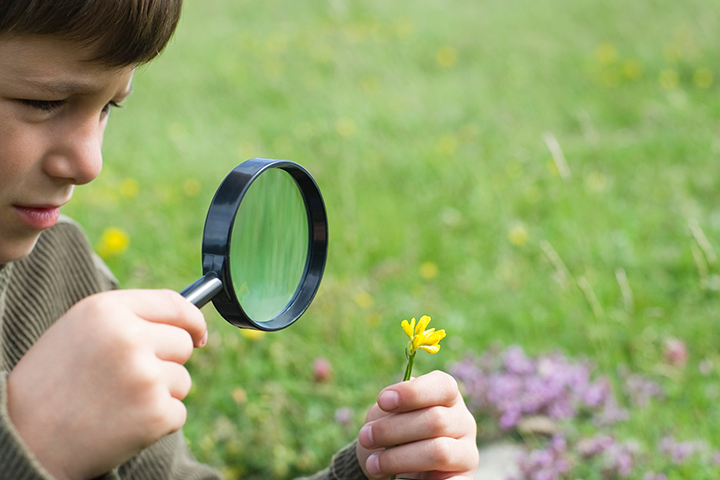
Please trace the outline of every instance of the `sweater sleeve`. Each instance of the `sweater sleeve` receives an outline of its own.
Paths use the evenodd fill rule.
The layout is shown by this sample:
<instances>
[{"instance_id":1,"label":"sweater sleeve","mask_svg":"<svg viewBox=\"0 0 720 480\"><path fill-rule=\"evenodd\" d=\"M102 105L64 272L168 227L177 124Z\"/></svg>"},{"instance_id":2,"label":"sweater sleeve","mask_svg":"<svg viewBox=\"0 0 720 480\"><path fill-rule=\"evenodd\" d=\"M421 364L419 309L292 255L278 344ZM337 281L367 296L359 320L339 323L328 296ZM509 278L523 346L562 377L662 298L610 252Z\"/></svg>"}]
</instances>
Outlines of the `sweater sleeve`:
<instances>
[{"instance_id":1,"label":"sweater sleeve","mask_svg":"<svg viewBox=\"0 0 720 480\"><path fill-rule=\"evenodd\" d=\"M10 419L7 408L7 380L8 372L2 371L0 375L0 480L53 480L52 476L45 470L25 444Z\"/></svg>"},{"instance_id":2,"label":"sweater sleeve","mask_svg":"<svg viewBox=\"0 0 720 480\"><path fill-rule=\"evenodd\" d=\"M198 463L187 449L185 440L181 430L163 438L114 471L111 476L102 477L102 480L113 480L117 479L126 480L222 480L221 474L209 466Z\"/></svg>"},{"instance_id":3,"label":"sweater sleeve","mask_svg":"<svg viewBox=\"0 0 720 480\"><path fill-rule=\"evenodd\" d=\"M305 477L301 480L367 480L359 464L356 454L356 442L353 442L334 455L331 461L331 465L327 468L309 477Z\"/></svg>"}]
</instances>

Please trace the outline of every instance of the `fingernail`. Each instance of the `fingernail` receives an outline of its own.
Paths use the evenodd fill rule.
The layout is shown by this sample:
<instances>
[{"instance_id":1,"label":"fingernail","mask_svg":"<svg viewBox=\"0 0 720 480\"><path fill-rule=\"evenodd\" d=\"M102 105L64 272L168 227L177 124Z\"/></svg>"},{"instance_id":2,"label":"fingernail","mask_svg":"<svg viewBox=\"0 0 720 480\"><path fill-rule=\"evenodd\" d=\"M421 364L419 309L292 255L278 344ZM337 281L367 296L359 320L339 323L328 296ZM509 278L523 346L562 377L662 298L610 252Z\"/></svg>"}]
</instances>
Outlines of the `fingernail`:
<instances>
[{"instance_id":1,"label":"fingernail","mask_svg":"<svg viewBox=\"0 0 720 480\"><path fill-rule=\"evenodd\" d=\"M366 448L371 448L374 446L374 442L372 430L372 426L368 424L363 426L360 430L358 434L358 438L361 444Z\"/></svg>"},{"instance_id":2,"label":"fingernail","mask_svg":"<svg viewBox=\"0 0 720 480\"><path fill-rule=\"evenodd\" d=\"M399 404L399 396L397 392L393 390L389 390L381 393L378 399L378 404L382 410L387 411L385 412L391 411L397 408Z\"/></svg>"},{"instance_id":3,"label":"fingernail","mask_svg":"<svg viewBox=\"0 0 720 480\"><path fill-rule=\"evenodd\" d=\"M206 331L203 338L200 343L200 347L203 347L207 344L209 333L206 329Z\"/></svg>"},{"instance_id":4,"label":"fingernail","mask_svg":"<svg viewBox=\"0 0 720 480\"><path fill-rule=\"evenodd\" d=\"M379 476L381 472L379 462L379 454L375 453L368 457L366 464L366 468L369 473L374 476Z\"/></svg>"}]
</instances>

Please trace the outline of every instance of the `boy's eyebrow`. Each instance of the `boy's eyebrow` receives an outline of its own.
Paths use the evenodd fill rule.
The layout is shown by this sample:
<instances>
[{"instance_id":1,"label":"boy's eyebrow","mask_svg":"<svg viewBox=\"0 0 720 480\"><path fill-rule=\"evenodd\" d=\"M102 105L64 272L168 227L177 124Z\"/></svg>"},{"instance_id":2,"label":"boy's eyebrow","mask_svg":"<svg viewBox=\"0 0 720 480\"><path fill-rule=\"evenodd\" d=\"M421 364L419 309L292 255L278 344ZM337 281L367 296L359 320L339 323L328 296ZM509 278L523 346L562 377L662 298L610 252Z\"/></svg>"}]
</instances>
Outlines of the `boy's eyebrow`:
<instances>
[{"instance_id":1,"label":"boy's eyebrow","mask_svg":"<svg viewBox=\"0 0 720 480\"><path fill-rule=\"evenodd\" d=\"M90 94L98 92L101 89L89 84L80 82L64 81L39 81L30 79L26 79L25 82L34 88L50 93L65 94L75 94L79 93L84 94Z\"/></svg>"},{"instance_id":2,"label":"boy's eyebrow","mask_svg":"<svg viewBox=\"0 0 720 480\"><path fill-rule=\"evenodd\" d=\"M30 79L26 79L25 82L32 87L46 92L52 94L70 95L75 94L95 94L103 89L88 83L67 81L38 81ZM132 89L129 84L127 90L117 95L121 98L120 102L126 98L132 93Z\"/></svg>"}]
</instances>

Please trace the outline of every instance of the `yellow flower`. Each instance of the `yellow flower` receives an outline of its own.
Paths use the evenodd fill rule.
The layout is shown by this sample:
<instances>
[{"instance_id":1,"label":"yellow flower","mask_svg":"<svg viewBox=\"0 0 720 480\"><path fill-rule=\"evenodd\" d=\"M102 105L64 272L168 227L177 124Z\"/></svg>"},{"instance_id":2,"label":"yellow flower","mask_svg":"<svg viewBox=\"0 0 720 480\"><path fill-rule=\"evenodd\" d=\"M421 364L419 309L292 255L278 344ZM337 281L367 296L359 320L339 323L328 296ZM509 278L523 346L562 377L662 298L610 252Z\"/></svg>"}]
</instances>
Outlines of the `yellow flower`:
<instances>
[{"instance_id":1,"label":"yellow flower","mask_svg":"<svg viewBox=\"0 0 720 480\"><path fill-rule=\"evenodd\" d=\"M119 191L121 195L127 197L131 198L136 196L139 191L140 186L138 181L133 178L125 178L120 185Z\"/></svg>"},{"instance_id":2,"label":"yellow flower","mask_svg":"<svg viewBox=\"0 0 720 480\"><path fill-rule=\"evenodd\" d=\"M258 330L250 329L241 329L240 332L243 337L249 340L254 341L261 340L259 339L263 338L266 333L266 332Z\"/></svg>"},{"instance_id":3,"label":"yellow flower","mask_svg":"<svg viewBox=\"0 0 720 480\"><path fill-rule=\"evenodd\" d=\"M436 55L436 59L439 65L446 68L450 68L456 64L458 59L458 53L456 49L451 46L447 45L442 47L437 51Z\"/></svg>"},{"instance_id":4,"label":"yellow flower","mask_svg":"<svg viewBox=\"0 0 720 480\"><path fill-rule=\"evenodd\" d=\"M512 244L517 246L521 246L527 243L528 239L528 233L526 229L521 225L516 225L509 230L508 235L508 239Z\"/></svg>"},{"instance_id":5,"label":"yellow flower","mask_svg":"<svg viewBox=\"0 0 720 480\"><path fill-rule=\"evenodd\" d=\"M696 70L693 77L695 84L699 87L704 89L708 89L712 86L714 79L713 71L706 67Z\"/></svg>"},{"instance_id":6,"label":"yellow flower","mask_svg":"<svg viewBox=\"0 0 720 480\"><path fill-rule=\"evenodd\" d=\"M430 316L423 315L418 323L414 317L409 323L406 319L401 322L401 326L410 340L407 347L408 356L413 356L419 348L433 354L438 352L440 348L439 342L446 336L445 330L437 330L433 329L425 330L431 320Z\"/></svg>"},{"instance_id":7,"label":"yellow flower","mask_svg":"<svg viewBox=\"0 0 720 480\"><path fill-rule=\"evenodd\" d=\"M114 227L109 227L103 233L100 242L97 248L99 255L104 258L121 254L126 251L129 245L130 241L128 233L121 229Z\"/></svg>"},{"instance_id":8,"label":"yellow flower","mask_svg":"<svg viewBox=\"0 0 720 480\"><path fill-rule=\"evenodd\" d=\"M373 306L374 302L373 296L364 291L359 291L353 298L357 305L362 308L367 309Z\"/></svg>"},{"instance_id":9,"label":"yellow flower","mask_svg":"<svg viewBox=\"0 0 720 480\"><path fill-rule=\"evenodd\" d=\"M354 120L346 117L341 117L336 123L335 127L338 134L343 138L347 138L353 135L356 130L356 125Z\"/></svg>"},{"instance_id":10,"label":"yellow flower","mask_svg":"<svg viewBox=\"0 0 720 480\"><path fill-rule=\"evenodd\" d=\"M604 65L608 65L614 63L618 56L617 48L612 44L606 42L599 45L596 49L596 57L600 63Z\"/></svg>"},{"instance_id":11,"label":"yellow flower","mask_svg":"<svg viewBox=\"0 0 720 480\"><path fill-rule=\"evenodd\" d=\"M438 274L439 269L437 264L431 261L427 261L420 265L420 274L423 279L430 280L436 277Z\"/></svg>"}]
</instances>

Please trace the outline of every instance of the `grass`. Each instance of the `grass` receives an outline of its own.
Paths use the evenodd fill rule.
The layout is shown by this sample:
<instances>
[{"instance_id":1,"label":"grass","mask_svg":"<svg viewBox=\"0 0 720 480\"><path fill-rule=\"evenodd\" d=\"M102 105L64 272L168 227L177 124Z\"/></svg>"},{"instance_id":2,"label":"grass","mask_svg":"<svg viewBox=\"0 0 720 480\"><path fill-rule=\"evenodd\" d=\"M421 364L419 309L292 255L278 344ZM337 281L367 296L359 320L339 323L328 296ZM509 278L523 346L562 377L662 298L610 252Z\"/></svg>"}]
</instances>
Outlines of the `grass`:
<instances>
[{"instance_id":1,"label":"grass","mask_svg":"<svg viewBox=\"0 0 720 480\"><path fill-rule=\"evenodd\" d=\"M209 345L189 362L195 388L187 400L190 416L185 431L195 455L234 476L279 478L311 472L326 464L333 451L351 440L380 388L399 379L404 365L402 319L427 314L450 334L441 354L417 359L416 372L445 367L468 351L481 351L493 344L521 344L530 355L558 349L571 356L588 356L612 376L620 364L662 381L669 398L633 415L625 431L651 444L669 432L680 438L706 438L717 448L720 355L714 324L718 317L719 266L713 255L720 245L720 4L709 0L578 1L454 2L423 0L407 5L381 1L265 2L188 1L176 38L160 59L137 72L128 108L114 111L105 142L105 169L99 180L80 190L65 212L82 222L96 244L107 227L119 227L130 235L129 250L106 259L126 287L182 289L201 276L200 246L204 216L217 184L237 163L255 156L295 159L313 173L324 195L330 220L330 258L319 296L301 321L280 333L250 339L206 309L212 330ZM684 340L691 355L686 369L669 371L662 362L662 343L671 336ZM334 380L316 385L311 363L321 356L332 360ZM333 413L343 406L354 411L350 427L337 424ZM556 138L571 176L562 177L562 159L547 147ZM707 358L715 369L701 376L697 364ZM714 478L699 466L685 478Z\"/></svg>"}]
</instances>

